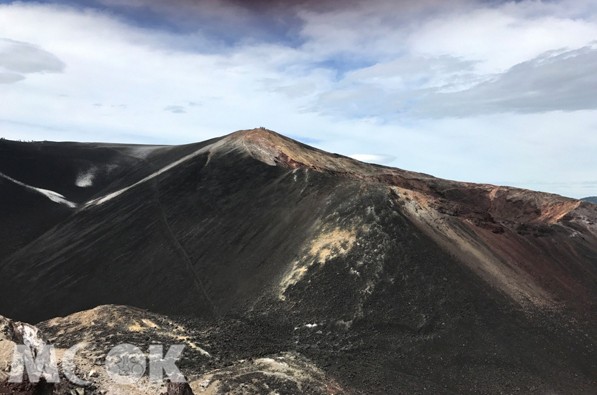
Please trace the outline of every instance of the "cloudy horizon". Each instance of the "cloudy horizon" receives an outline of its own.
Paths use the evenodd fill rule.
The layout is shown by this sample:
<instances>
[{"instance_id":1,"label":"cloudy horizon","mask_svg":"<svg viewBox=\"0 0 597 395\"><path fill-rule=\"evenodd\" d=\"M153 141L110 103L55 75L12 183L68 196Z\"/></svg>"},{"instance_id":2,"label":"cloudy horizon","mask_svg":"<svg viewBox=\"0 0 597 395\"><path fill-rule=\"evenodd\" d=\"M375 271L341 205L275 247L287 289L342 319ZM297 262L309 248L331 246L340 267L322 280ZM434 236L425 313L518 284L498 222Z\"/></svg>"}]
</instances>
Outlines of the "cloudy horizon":
<instances>
[{"instance_id":1,"label":"cloudy horizon","mask_svg":"<svg viewBox=\"0 0 597 395\"><path fill-rule=\"evenodd\" d=\"M0 137L20 140L97 141L151 144L179 144L200 141L239 130L262 126L317 147L359 159L458 180L516 186L579 198L597 194L597 5L587 0L505 2L477 0L402 2L387 0L313 1L174 0L167 2L152 0L0 1Z\"/></svg>"}]
</instances>

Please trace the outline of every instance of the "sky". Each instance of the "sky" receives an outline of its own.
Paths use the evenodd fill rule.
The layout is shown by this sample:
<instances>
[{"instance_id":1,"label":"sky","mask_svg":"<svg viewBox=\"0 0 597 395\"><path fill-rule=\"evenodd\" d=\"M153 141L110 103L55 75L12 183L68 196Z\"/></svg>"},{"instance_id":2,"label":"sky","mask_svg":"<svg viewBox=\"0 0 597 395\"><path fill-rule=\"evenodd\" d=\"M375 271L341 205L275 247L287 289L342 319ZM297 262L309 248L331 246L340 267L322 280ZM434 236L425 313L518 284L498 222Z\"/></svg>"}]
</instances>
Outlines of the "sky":
<instances>
[{"instance_id":1,"label":"sky","mask_svg":"<svg viewBox=\"0 0 597 395\"><path fill-rule=\"evenodd\" d=\"M368 161L456 180L516 186L579 198L597 194L597 4L594 0L530 1L453 0L392 1L388 0L259 0L152 0L0 1L0 137L21 140L95 141L158 144L179 144L201 141L242 129L265 127L325 150Z\"/></svg>"}]
</instances>

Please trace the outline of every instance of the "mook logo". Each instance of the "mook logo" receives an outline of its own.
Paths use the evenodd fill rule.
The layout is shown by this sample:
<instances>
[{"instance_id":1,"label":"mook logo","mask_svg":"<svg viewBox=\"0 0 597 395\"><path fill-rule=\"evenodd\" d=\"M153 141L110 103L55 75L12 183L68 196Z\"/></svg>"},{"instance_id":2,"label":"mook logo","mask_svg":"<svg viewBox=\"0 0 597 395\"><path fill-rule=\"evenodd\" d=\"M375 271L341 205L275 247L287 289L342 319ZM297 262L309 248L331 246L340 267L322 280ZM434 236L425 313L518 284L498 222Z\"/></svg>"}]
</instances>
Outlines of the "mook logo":
<instances>
[{"instance_id":1,"label":"mook logo","mask_svg":"<svg viewBox=\"0 0 597 395\"><path fill-rule=\"evenodd\" d=\"M184 383L185 379L176 365L181 356L185 346L180 344L171 346L165 355L163 345L150 345L147 354L137 347L130 344L121 344L112 348L105 358L104 368L106 373L115 383L128 385L137 383L147 372L150 380L156 382L164 381L164 375L173 383ZM17 345L14 351L9 380L10 383L23 383L25 371L30 382L37 383L42 378L49 383L60 383L60 373L57 355L54 346L46 345L32 349L25 345ZM75 359L77 352L86 347L86 343L79 343L66 351L61 360L61 370L65 377L72 383L79 386L87 386L92 383L77 377Z\"/></svg>"}]
</instances>

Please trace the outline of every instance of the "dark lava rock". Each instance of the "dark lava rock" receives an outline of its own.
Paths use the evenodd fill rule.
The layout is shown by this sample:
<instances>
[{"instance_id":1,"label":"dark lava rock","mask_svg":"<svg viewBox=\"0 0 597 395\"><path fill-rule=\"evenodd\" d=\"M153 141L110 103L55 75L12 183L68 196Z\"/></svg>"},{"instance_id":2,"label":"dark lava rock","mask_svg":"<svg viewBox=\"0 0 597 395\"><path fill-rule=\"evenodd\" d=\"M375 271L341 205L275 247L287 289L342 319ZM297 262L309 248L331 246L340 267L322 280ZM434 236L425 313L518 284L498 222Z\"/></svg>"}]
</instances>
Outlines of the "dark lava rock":
<instances>
[{"instance_id":1,"label":"dark lava rock","mask_svg":"<svg viewBox=\"0 0 597 395\"><path fill-rule=\"evenodd\" d=\"M164 395L194 395L194 394L188 383L177 383L169 382L167 385L167 391Z\"/></svg>"}]
</instances>

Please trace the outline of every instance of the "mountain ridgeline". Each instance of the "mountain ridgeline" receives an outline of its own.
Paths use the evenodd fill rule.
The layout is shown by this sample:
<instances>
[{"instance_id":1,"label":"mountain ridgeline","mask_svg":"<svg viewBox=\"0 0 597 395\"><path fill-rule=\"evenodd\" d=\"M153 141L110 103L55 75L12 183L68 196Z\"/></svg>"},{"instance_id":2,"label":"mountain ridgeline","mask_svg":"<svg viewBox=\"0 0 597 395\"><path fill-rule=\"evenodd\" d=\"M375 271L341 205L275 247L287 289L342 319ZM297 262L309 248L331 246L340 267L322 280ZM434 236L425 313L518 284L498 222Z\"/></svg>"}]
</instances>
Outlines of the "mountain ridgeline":
<instances>
[{"instance_id":1,"label":"mountain ridgeline","mask_svg":"<svg viewBox=\"0 0 597 395\"><path fill-rule=\"evenodd\" d=\"M312 378L311 392L298 385L285 393L508 393L594 393L597 368L595 312L597 289L597 205L560 196L507 187L449 181L418 173L364 163L309 147L266 129L253 129L186 146L135 146L131 145L0 141L0 315L40 325L56 342L69 345L64 321L50 320L106 305L134 306L134 314L145 312L155 322L178 320L197 344L208 344L209 355L219 354L219 363L187 363L187 375L198 378L213 368L231 388L247 379L255 367L239 361L236 372L226 370L235 360L276 355ZM77 332L100 330L82 327Z\"/></svg>"}]
</instances>

